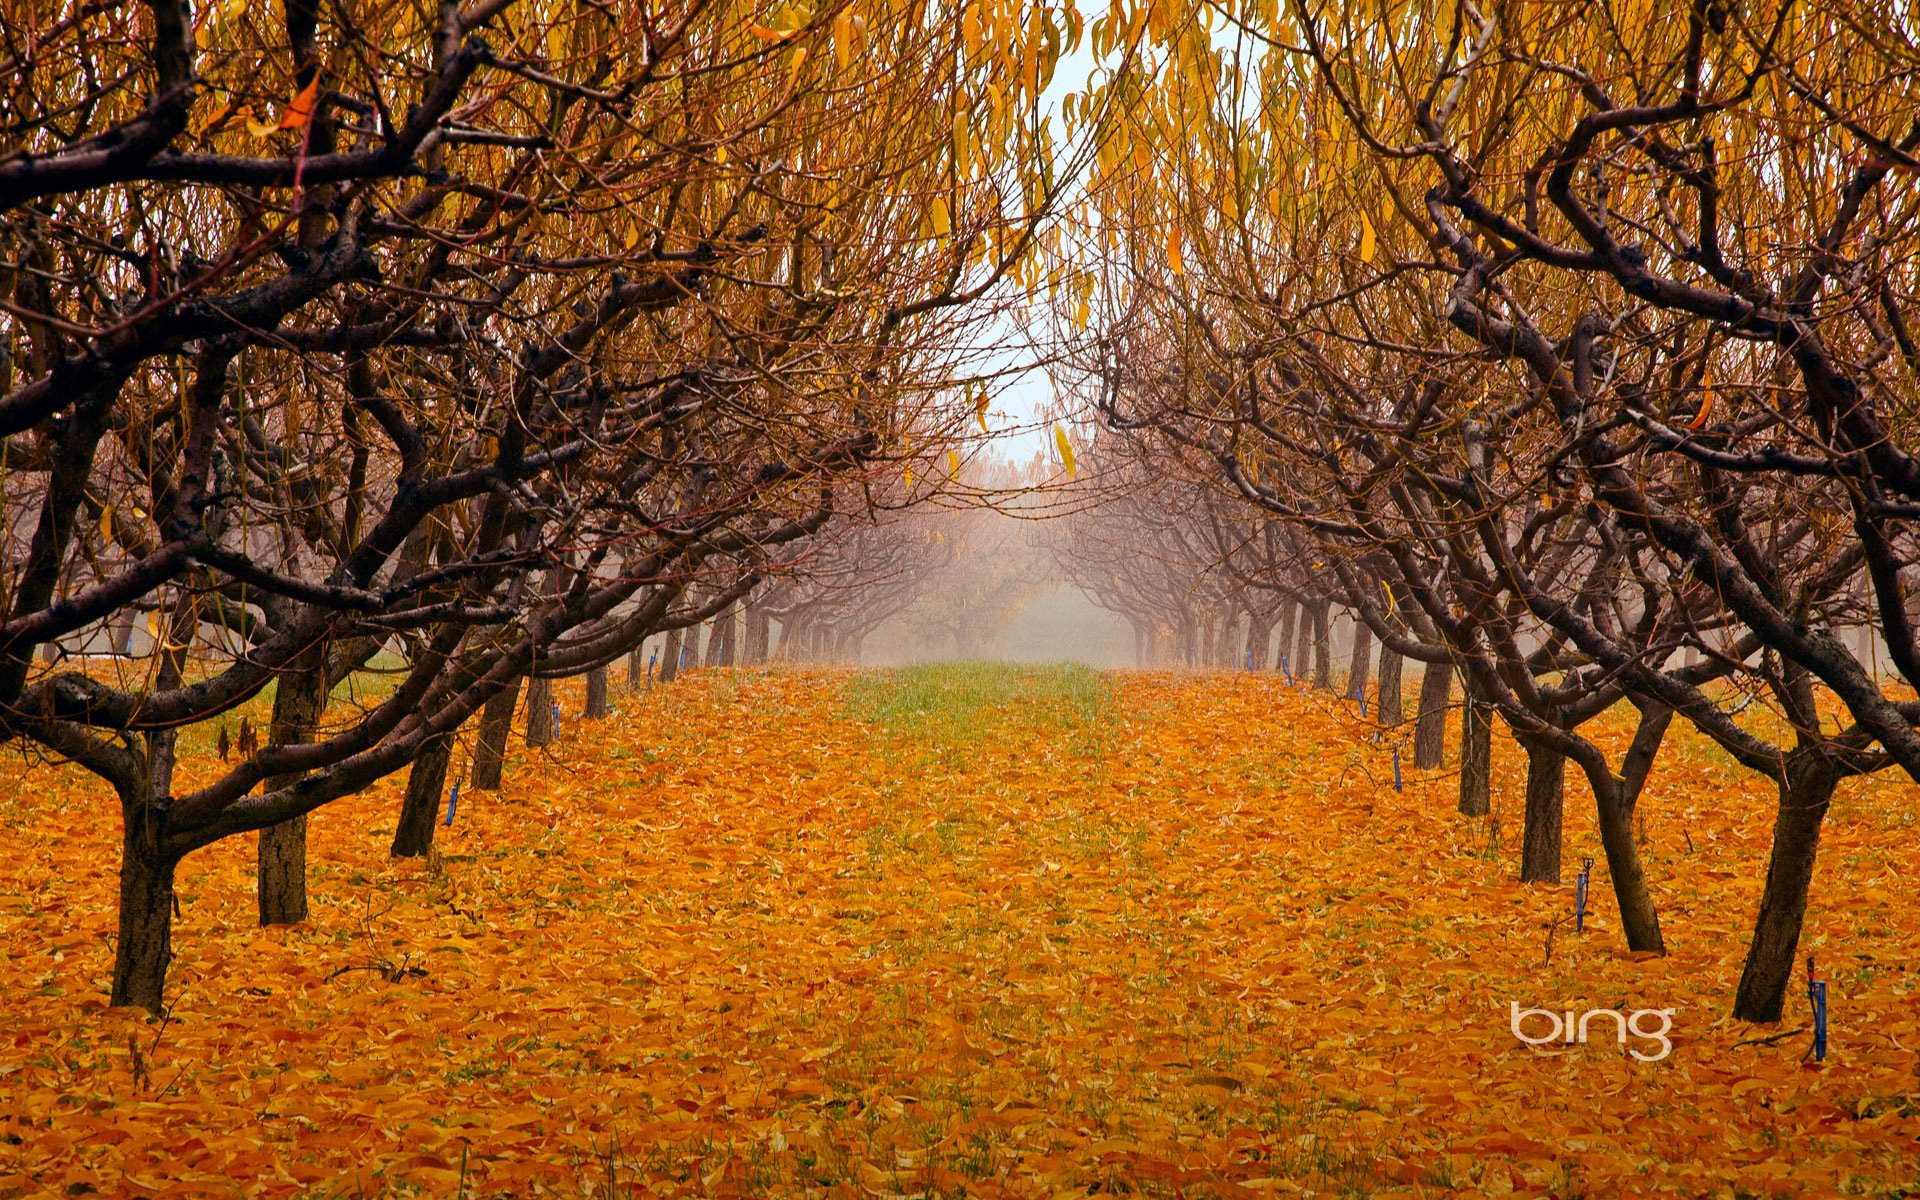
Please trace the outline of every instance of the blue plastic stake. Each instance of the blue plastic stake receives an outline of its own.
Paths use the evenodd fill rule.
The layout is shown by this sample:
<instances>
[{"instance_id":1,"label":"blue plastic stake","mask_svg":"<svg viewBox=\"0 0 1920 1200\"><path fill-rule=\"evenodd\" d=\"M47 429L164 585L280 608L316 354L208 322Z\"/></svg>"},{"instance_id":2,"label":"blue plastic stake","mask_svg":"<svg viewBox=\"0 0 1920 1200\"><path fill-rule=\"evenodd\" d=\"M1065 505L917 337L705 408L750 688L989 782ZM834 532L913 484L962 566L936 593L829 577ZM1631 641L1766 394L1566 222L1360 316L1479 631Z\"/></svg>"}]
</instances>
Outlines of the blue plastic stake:
<instances>
[{"instance_id":1,"label":"blue plastic stake","mask_svg":"<svg viewBox=\"0 0 1920 1200\"><path fill-rule=\"evenodd\" d=\"M1827 1049L1827 1015L1826 981L1815 981L1811 983L1814 1018L1814 1053L1815 1061L1824 1061Z\"/></svg>"},{"instance_id":2,"label":"blue plastic stake","mask_svg":"<svg viewBox=\"0 0 1920 1200\"><path fill-rule=\"evenodd\" d=\"M1364 688L1356 693L1356 699L1358 700L1360 716L1364 719L1367 717L1367 703Z\"/></svg>"},{"instance_id":3,"label":"blue plastic stake","mask_svg":"<svg viewBox=\"0 0 1920 1200\"><path fill-rule=\"evenodd\" d=\"M459 784L455 783L451 788L449 798L444 825L448 827L453 826L459 792Z\"/></svg>"},{"instance_id":4,"label":"blue plastic stake","mask_svg":"<svg viewBox=\"0 0 1920 1200\"><path fill-rule=\"evenodd\" d=\"M1250 648L1245 651L1245 666L1246 670L1250 671L1254 670L1255 663L1253 650Z\"/></svg>"},{"instance_id":5,"label":"blue plastic stake","mask_svg":"<svg viewBox=\"0 0 1920 1200\"><path fill-rule=\"evenodd\" d=\"M1394 784L1396 792L1404 792L1400 756L1397 746L1393 751Z\"/></svg>"},{"instance_id":6,"label":"blue plastic stake","mask_svg":"<svg viewBox=\"0 0 1920 1200\"><path fill-rule=\"evenodd\" d=\"M659 656L659 651L657 647L653 652L648 661L646 682L649 689L653 683L655 664Z\"/></svg>"},{"instance_id":7,"label":"blue plastic stake","mask_svg":"<svg viewBox=\"0 0 1920 1200\"><path fill-rule=\"evenodd\" d=\"M1282 654L1280 661L1288 685L1292 685L1293 681L1289 656Z\"/></svg>"},{"instance_id":8,"label":"blue plastic stake","mask_svg":"<svg viewBox=\"0 0 1920 1200\"><path fill-rule=\"evenodd\" d=\"M1576 931L1583 931L1592 862L1592 858L1587 858L1578 877L1576 892Z\"/></svg>"}]
</instances>

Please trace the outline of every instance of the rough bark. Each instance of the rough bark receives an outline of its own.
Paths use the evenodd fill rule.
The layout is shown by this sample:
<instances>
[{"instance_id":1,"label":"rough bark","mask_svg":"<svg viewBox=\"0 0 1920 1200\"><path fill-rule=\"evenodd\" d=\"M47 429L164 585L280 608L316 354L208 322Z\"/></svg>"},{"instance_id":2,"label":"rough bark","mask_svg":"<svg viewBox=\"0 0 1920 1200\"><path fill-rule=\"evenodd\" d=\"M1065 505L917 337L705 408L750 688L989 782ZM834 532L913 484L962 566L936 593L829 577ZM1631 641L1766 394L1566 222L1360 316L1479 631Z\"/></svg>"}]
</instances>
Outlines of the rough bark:
<instances>
[{"instance_id":1,"label":"rough bark","mask_svg":"<svg viewBox=\"0 0 1920 1200\"><path fill-rule=\"evenodd\" d=\"M517 683L504 689L488 701L483 708L473 760L471 785L476 789L497 790L502 782L504 759L513 714L517 706L520 688Z\"/></svg>"},{"instance_id":2,"label":"rough bark","mask_svg":"<svg viewBox=\"0 0 1920 1200\"><path fill-rule=\"evenodd\" d=\"M1332 653L1330 629L1330 605L1324 601L1312 609L1313 665L1313 680L1316 687L1325 690L1331 690L1331 663Z\"/></svg>"},{"instance_id":3,"label":"rough bark","mask_svg":"<svg viewBox=\"0 0 1920 1200\"><path fill-rule=\"evenodd\" d=\"M1280 608L1279 629L1276 646L1276 668L1282 670L1290 677L1294 672L1294 638L1298 606L1291 598L1282 600Z\"/></svg>"},{"instance_id":4,"label":"rough bark","mask_svg":"<svg viewBox=\"0 0 1920 1200\"><path fill-rule=\"evenodd\" d=\"M644 640L630 651L627 657L626 689L630 692L637 692L643 689L646 681L646 670L644 658L645 645Z\"/></svg>"},{"instance_id":5,"label":"rough bark","mask_svg":"<svg viewBox=\"0 0 1920 1200\"><path fill-rule=\"evenodd\" d=\"M741 659L742 665L759 666L768 661L771 619L765 611L757 606L748 605L745 614L745 630Z\"/></svg>"},{"instance_id":6,"label":"rough bark","mask_svg":"<svg viewBox=\"0 0 1920 1200\"><path fill-rule=\"evenodd\" d=\"M534 678L529 683L526 694L526 705L525 742L528 747L539 747L547 745L554 741L557 735L552 686L550 679Z\"/></svg>"},{"instance_id":7,"label":"rough bark","mask_svg":"<svg viewBox=\"0 0 1920 1200\"><path fill-rule=\"evenodd\" d=\"M608 687L607 670L604 665L590 670L586 677L584 717L588 719L604 719L608 714Z\"/></svg>"},{"instance_id":8,"label":"rough bark","mask_svg":"<svg viewBox=\"0 0 1920 1200\"><path fill-rule=\"evenodd\" d=\"M683 646L685 630L675 629L668 633L662 652L658 678L661 683L670 683L676 679Z\"/></svg>"},{"instance_id":9,"label":"rough bark","mask_svg":"<svg viewBox=\"0 0 1920 1200\"><path fill-rule=\"evenodd\" d=\"M1521 739L1528 762L1521 868L1520 877L1523 882L1559 883L1561 879L1562 841L1566 757L1561 751L1547 744Z\"/></svg>"},{"instance_id":10,"label":"rough bark","mask_svg":"<svg viewBox=\"0 0 1920 1200\"><path fill-rule=\"evenodd\" d=\"M407 787L390 852L395 857L424 857L431 849L442 803L446 793L448 769L454 742L452 734L427 741L410 766Z\"/></svg>"},{"instance_id":11,"label":"rough bark","mask_svg":"<svg viewBox=\"0 0 1920 1200\"><path fill-rule=\"evenodd\" d=\"M1363 622L1355 620L1347 690L1349 698L1364 701L1371 674L1372 645L1373 641L1371 628Z\"/></svg>"},{"instance_id":12,"label":"rough bark","mask_svg":"<svg viewBox=\"0 0 1920 1200\"><path fill-rule=\"evenodd\" d=\"M1458 812L1468 816L1484 816L1490 812L1491 784L1492 714L1488 707L1474 696L1470 682L1463 710L1458 806Z\"/></svg>"},{"instance_id":13,"label":"rough bark","mask_svg":"<svg viewBox=\"0 0 1920 1200\"><path fill-rule=\"evenodd\" d=\"M1404 720L1403 674L1404 658L1399 653L1383 645L1380 651L1377 710L1379 723L1385 728L1398 727Z\"/></svg>"},{"instance_id":14,"label":"rough bark","mask_svg":"<svg viewBox=\"0 0 1920 1200\"><path fill-rule=\"evenodd\" d=\"M1827 760L1803 753L1790 759L1781 787L1767 876L1750 946L1736 994L1734 1012L1736 1019L1773 1023L1782 1017L1785 996L1793 977L1798 941L1804 920L1821 827L1841 773Z\"/></svg>"},{"instance_id":15,"label":"rough bark","mask_svg":"<svg viewBox=\"0 0 1920 1200\"><path fill-rule=\"evenodd\" d=\"M257 847L257 919L262 926L299 923L309 916L306 861L307 817L300 816L259 831ZM269 735L271 746L303 745L312 742L329 692L325 668L325 645L319 645L298 657L277 681ZM297 783L300 773L268 778L265 790L272 791Z\"/></svg>"},{"instance_id":16,"label":"rough bark","mask_svg":"<svg viewBox=\"0 0 1920 1200\"><path fill-rule=\"evenodd\" d=\"M1450 704L1453 669L1448 663L1425 665L1420 693L1414 738L1414 766L1421 769L1439 768L1444 761L1446 713Z\"/></svg>"},{"instance_id":17,"label":"rough bark","mask_svg":"<svg viewBox=\"0 0 1920 1200\"><path fill-rule=\"evenodd\" d=\"M1672 717L1671 709L1651 705L1642 709L1639 724L1618 777L1601 767L1597 758L1586 772L1595 797L1603 848L1625 938L1630 950L1665 954L1664 942L1635 837L1634 818L1637 803Z\"/></svg>"},{"instance_id":18,"label":"rough bark","mask_svg":"<svg viewBox=\"0 0 1920 1200\"><path fill-rule=\"evenodd\" d=\"M171 958L171 927L176 905L174 882L178 860L162 853L176 731L166 730L141 737L143 768L136 777L115 784L122 811L123 835L119 887L118 926L110 1001L113 1006L131 1005L162 1013L164 986Z\"/></svg>"}]
</instances>

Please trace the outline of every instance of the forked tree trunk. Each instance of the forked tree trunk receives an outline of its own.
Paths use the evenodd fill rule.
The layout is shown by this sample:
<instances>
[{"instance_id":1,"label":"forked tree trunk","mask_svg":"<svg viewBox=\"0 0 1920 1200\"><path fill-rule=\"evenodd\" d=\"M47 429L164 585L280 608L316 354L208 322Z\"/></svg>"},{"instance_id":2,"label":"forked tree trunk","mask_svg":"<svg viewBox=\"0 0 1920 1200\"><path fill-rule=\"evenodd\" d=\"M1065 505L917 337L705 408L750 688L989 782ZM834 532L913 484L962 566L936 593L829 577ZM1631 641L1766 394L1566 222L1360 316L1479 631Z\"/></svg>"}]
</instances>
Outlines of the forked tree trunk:
<instances>
[{"instance_id":1,"label":"forked tree trunk","mask_svg":"<svg viewBox=\"0 0 1920 1200\"><path fill-rule=\"evenodd\" d=\"M473 759L471 787L483 790L496 790L501 788L505 753L513 714L517 707L520 685L517 680L514 685L505 688L487 701L483 709Z\"/></svg>"},{"instance_id":2,"label":"forked tree trunk","mask_svg":"<svg viewBox=\"0 0 1920 1200\"><path fill-rule=\"evenodd\" d=\"M1323 602L1315 606L1313 613L1313 625L1314 683L1317 688L1331 690L1331 661L1332 653L1330 629L1330 603Z\"/></svg>"},{"instance_id":3,"label":"forked tree trunk","mask_svg":"<svg viewBox=\"0 0 1920 1200\"><path fill-rule=\"evenodd\" d=\"M1439 768L1444 761L1446 713L1450 705L1453 670L1449 663L1430 663L1425 666L1420 693L1414 738L1414 766L1421 769Z\"/></svg>"},{"instance_id":4,"label":"forked tree trunk","mask_svg":"<svg viewBox=\"0 0 1920 1200\"><path fill-rule=\"evenodd\" d=\"M668 633L663 649L658 678L661 683L670 683L676 679L684 640L684 629L675 629Z\"/></svg>"},{"instance_id":5,"label":"forked tree trunk","mask_svg":"<svg viewBox=\"0 0 1920 1200\"><path fill-rule=\"evenodd\" d=\"M1367 688L1371 676L1372 632L1369 626L1356 618L1354 625L1353 643L1350 663L1347 694L1350 698L1364 702Z\"/></svg>"},{"instance_id":6,"label":"forked tree trunk","mask_svg":"<svg viewBox=\"0 0 1920 1200\"><path fill-rule=\"evenodd\" d=\"M137 1006L156 1014L162 1013L164 987L171 959L171 927L176 905L174 885L178 860L163 853L165 815L177 730L168 730L142 736L145 768L138 778L116 786L122 810L123 826L115 964L109 1003Z\"/></svg>"},{"instance_id":7,"label":"forked tree trunk","mask_svg":"<svg viewBox=\"0 0 1920 1200\"><path fill-rule=\"evenodd\" d=\"M1634 818L1637 803L1672 718L1671 710L1658 705L1641 709L1638 726L1618 777L1608 770L1597 755L1586 773L1595 798L1604 854L1629 950L1665 954L1663 937L1635 837Z\"/></svg>"},{"instance_id":8,"label":"forked tree trunk","mask_svg":"<svg viewBox=\"0 0 1920 1200\"><path fill-rule=\"evenodd\" d=\"M1520 877L1522 882L1560 883L1561 878L1562 840L1566 756L1559 750L1547 744L1521 739L1528 761L1522 855Z\"/></svg>"},{"instance_id":9,"label":"forked tree trunk","mask_svg":"<svg viewBox=\"0 0 1920 1200\"><path fill-rule=\"evenodd\" d=\"M424 857L431 849L443 797L446 793L448 768L454 744L453 734L427 740L410 766L407 787L390 852L395 857Z\"/></svg>"},{"instance_id":10,"label":"forked tree trunk","mask_svg":"<svg viewBox=\"0 0 1920 1200\"><path fill-rule=\"evenodd\" d=\"M608 713L608 689L607 670L605 666L600 666L589 671L586 678L584 716L588 719L604 719Z\"/></svg>"},{"instance_id":11,"label":"forked tree trunk","mask_svg":"<svg viewBox=\"0 0 1920 1200\"><path fill-rule=\"evenodd\" d=\"M1785 995L1791 982L1823 820L1841 775L1829 760L1801 752L1791 757L1782 783L1767 876L1748 953L1736 994L1734 1012L1736 1019L1758 1022L1776 1022L1782 1017Z\"/></svg>"},{"instance_id":12,"label":"forked tree trunk","mask_svg":"<svg viewBox=\"0 0 1920 1200\"><path fill-rule=\"evenodd\" d=\"M1383 644L1380 651L1378 709L1378 720L1383 727L1392 728L1399 726L1404 721L1403 688L1403 656Z\"/></svg>"},{"instance_id":13,"label":"forked tree trunk","mask_svg":"<svg viewBox=\"0 0 1920 1200\"><path fill-rule=\"evenodd\" d=\"M553 696L552 681L544 678L535 678L530 681L526 695L527 714L525 728L525 744L530 747L542 747L554 741L557 734Z\"/></svg>"},{"instance_id":14,"label":"forked tree trunk","mask_svg":"<svg viewBox=\"0 0 1920 1200\"><path fill-rule=\"evenodd\" d=\"M260 831L257 846L257 919L262 926L299 923L309 916L306 861L307 817L299 816ZM328 694L325 645L321 644L299 655L277 681L268 742L275 746L305 745L313 740ZM302 772L268 778L264 783L268 792L297 783Z\"/></svg>"},{"instance_id":15,"label":"forked tree trunk","mask_svg":"<svg viewBox=\"0 0 1920 1200\"><path fill-rule=\"evenodd\" d=\"M1475 697L1473 684L1469 678L1466 688L1466 701L1463 707L1461 761L1457 811L1466 816L1486 816L1490 811L1490 796L1492 715L1488 707Z\"/></svg>"}]
</instances>

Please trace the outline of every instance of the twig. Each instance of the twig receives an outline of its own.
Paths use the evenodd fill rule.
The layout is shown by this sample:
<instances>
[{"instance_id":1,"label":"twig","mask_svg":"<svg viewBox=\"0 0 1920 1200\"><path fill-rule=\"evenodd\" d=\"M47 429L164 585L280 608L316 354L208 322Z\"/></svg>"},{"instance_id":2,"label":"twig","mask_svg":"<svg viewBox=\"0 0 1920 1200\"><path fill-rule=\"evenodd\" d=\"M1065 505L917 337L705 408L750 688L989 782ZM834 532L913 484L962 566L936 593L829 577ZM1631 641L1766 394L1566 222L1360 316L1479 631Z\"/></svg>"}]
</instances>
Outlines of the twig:
<instances>
[{"instance_id":1,"label":"twig","mask_svg":"<svg viewBox=\"0 0 1920 1200\"><path fill-rule=\"evenodd\" d=\"M1750 1045L1762 1045L1771 1046L1798 1035L1810 1031L1811 1026L1805 1026L1764 1037L1743 1040L1735 1042L1732 1048L1737 1048Z\"/></svg>"},{"instance_id":2,"label":"twig","mask_svg":"<svg viewBox=\"0 0 1920 1200\"><path fill-rule=\"evenodd\" d=\"M1545 954L1542 966L1550 966L1554 935L1558 927L1570 918L1564 914L1549 924L1545 942Z\"/></svg>"}]
</instances>

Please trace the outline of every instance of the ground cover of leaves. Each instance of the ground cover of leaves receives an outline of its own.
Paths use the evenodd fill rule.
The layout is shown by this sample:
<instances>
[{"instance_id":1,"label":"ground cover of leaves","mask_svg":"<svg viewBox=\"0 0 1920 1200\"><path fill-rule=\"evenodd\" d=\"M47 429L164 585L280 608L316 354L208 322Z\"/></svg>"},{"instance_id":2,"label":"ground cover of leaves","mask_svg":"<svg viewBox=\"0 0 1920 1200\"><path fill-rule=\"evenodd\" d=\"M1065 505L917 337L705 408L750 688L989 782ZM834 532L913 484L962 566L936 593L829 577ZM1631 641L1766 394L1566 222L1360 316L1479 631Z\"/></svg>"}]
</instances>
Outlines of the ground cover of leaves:
<instances>
[{"instance_id":1,"label":"ground cover of leaves","mask_svg":"<svg viewBox=\"0 0 1920 1200\"><path fill-rule=\"evenodd\" d=\"M1588 932L1546 931L1572 907L1574 869L1599 843L1579 785L1569 782L1566 885L1515 883L1522 755L1498 746L1494 820L1455 816L1450 775L1409 772L1405 793L1352 707L1267 677L954 666L904 672L706 671L623 701L605 722L568 721L560 744L512 760L503 792L465 794L431 862L386 858L402 778L321 812L312 822L314 917L297 928L254 927L248 838L216 846L183 865L169 1020L105 1008L116 848L111 797L76 771L11 763L0 774L0 1197L33 1196L1329 1196L1911 1195L1920 1192L1920 991L1915 982L1920 793L1892 776L1845 785L1830 817L1804 942L1830 981L1834 1048L1825 1064L1804 1063L1806 1002L1796 994L1778 1030L1727 1018L1763 870L1772 793L1686 734L1667 748L1646 801L1645 849L1672 955L1633 962L1619 940L1600 866ZM1518 1045L1508 1029L1510 1001L1555 1010L1674 1008L1671 1056L1643 1063L1606 1038L1550 1054Z\"/></svg>"}]
</instances>

